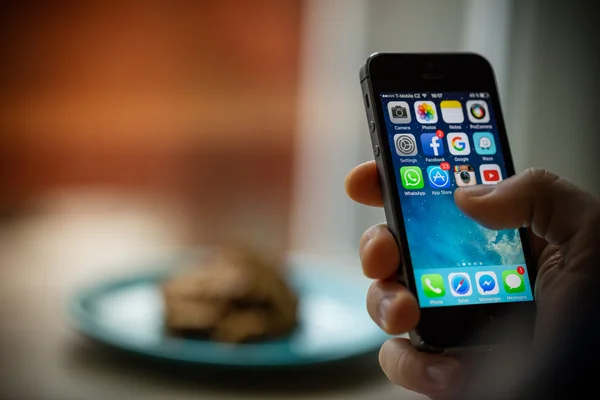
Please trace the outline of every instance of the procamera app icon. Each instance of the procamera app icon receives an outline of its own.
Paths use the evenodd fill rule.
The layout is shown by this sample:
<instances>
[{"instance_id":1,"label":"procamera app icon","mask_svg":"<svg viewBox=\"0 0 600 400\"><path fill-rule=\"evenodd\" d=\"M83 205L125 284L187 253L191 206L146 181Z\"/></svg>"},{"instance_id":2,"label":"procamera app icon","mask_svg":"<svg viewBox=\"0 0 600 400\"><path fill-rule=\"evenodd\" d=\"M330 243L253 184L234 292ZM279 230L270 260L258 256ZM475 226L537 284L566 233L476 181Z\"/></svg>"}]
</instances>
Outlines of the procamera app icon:
<instances>
[{"instance_id":1,"label":"procamera app icon","mask_svg":"<svg viewBox=\"0 0 600 400\"><path fill-rule=\"evenodd\" d=\"M471 100L466 102L466 106L469 119L472 123L487 123L490 121L490 117L488 107L486 102L482 100Z\"/></svg>"}]
</instances>

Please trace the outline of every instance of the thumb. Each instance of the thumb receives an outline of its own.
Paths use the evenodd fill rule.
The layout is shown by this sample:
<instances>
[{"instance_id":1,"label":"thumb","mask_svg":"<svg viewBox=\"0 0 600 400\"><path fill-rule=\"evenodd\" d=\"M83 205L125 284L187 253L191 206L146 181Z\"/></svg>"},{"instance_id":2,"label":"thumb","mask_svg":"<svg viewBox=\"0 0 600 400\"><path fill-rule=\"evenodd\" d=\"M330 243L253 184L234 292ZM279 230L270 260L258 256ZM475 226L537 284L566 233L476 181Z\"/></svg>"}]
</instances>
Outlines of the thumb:
<instances>
[{"instance_id":1,"label":"thumb","mask_svg":"<svg viewBox=\"0 0 600 400\"><path fill-rule=\"evenodd\" d=\"M534 234L550 243L561 245L567 242L579 231L598 217L598 199L574 185L543 169L529 169L496 185L480 185L460 188L455 191L455 202L464 213L489 229L503 229L525 227L531 227Z\"/></svg>"}]
</instances>

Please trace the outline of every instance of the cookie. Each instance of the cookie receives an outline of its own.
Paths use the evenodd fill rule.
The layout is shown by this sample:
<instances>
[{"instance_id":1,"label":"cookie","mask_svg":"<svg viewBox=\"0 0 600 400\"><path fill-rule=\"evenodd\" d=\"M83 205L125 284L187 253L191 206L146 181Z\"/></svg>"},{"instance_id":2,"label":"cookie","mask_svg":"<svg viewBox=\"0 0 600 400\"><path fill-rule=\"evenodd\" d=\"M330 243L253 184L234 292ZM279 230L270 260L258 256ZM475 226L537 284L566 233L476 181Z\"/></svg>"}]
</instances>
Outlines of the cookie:
<instances>
[{"instance_id":1,"label":"cookie","mask_svg":"<svg viewBox=\"0 0 600 400\"><path fill-rule=\"evenodd\" d=\"M203 332L212 340L235 343L271 338L287 334L293 330L298 323L297 315L298 298L283 277L280 266L273 261L252 250L236 248L215 250L198 268L191 269L166 281L162 286L166 309L165 324L171 330L182 334Z\"/></svg>"}]
</instances>

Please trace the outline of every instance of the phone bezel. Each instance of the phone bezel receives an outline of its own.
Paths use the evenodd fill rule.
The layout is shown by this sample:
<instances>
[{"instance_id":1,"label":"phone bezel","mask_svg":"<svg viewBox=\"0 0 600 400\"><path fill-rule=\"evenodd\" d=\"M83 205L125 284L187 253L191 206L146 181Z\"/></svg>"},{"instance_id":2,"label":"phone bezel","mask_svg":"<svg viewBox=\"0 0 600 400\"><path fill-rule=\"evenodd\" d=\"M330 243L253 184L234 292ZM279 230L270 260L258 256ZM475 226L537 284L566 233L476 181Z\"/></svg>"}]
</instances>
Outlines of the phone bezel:
<instances>
[{"instance_id":1,"label":"phone bezel","mask_svg":"<svg viewBox=\"0 0 600 400\"><path fill-rule=\"evenodd\" d=\"M379 147L384 171L379 171L380 179L385 180L386 200L386 215L390 229L403 250L403 275L410 290L417 296L415 278L410 256L392 157L392 150L389 145L380 94L394 92L488 92L495 116L498 133L508 176L514 175L515 171L505 126L493 69L487 60L480 55L469 53L404 54L386 53L378 53L370 56L361 70L361 81L367 84L370 98L371 117L374 121L376 129L372 137ZM477 334L484 330L490 330L505 315L521 315L535 312L535 302L500 303L421 308L421 319L415 331L422 345L433 348L443 349L493 345L493 343L481 342L489 339ZM520 235L525 257L529 277L533 290L535 283L536 269L533 263L527 232L524 228L520 228Z\"/></svg>"}]
</instances>

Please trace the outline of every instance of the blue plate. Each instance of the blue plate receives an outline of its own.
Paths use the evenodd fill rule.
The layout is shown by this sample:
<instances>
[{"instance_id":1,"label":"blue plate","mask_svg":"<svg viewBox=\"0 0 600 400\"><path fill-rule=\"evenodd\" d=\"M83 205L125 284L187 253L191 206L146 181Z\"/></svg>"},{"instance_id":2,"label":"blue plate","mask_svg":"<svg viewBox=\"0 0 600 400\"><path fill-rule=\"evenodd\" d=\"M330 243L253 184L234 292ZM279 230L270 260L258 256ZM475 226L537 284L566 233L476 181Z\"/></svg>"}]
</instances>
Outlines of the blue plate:
<instances>
[{"instance_id":1,"label":"blue plate","mask_svg":"<svg viewBox=\"0 0 600 400\"><path fill-rule=\"evenodd\" d=\"M354 266L335 266L330 262L299 255L291 255L288 261L289 280L300 296L299 326L290 336L276 340L250 344L233 345L203 340L182 338L168 335L163 328L163 303L159 287L159 282L175 270L176 260L168 262L156 271L99 284L83 290L70 299L69 310L74 327L85 335L107 345L148 357L189 363L238 367L271 367L294 366L324 363L349 359L377 350L389 336L382 332L371 320L366 311L365 296L369 281L353 272Z\"/></svg>"}]
</instances>

